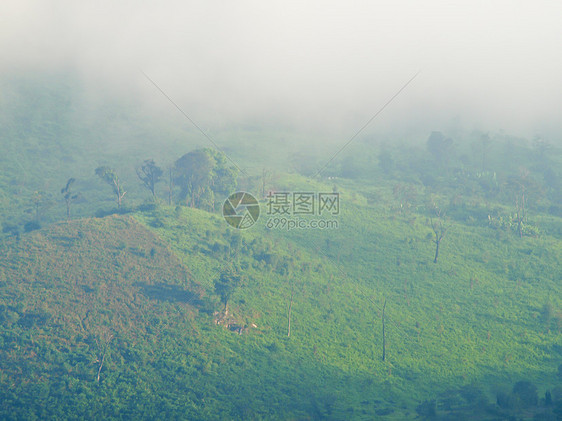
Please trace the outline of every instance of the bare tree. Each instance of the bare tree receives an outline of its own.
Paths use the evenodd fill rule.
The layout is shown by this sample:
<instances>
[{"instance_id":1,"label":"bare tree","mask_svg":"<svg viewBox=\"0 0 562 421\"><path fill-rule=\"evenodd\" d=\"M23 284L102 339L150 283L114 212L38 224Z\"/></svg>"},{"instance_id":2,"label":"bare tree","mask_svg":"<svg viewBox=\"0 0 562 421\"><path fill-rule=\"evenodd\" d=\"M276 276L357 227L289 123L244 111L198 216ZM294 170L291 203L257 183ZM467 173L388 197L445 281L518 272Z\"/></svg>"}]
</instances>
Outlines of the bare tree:
<instances>
[{"instance_id":1,"label":"bare tree","mask_svg":"<svg viewBox=\"0 0 562 421\"><path fill-rule=\"evenodd\" d=\"M291 287L290 299L289 302L287 315L288 323L288 332L287 336L290 337L291 331L291 314L293 301L294 295L294 278Z\"/></svg>"},{"instance_id":2,"label":"bare tree","mask_svg":"<svg viewBox=\"0 0 562 421\"><path fill-rule=\"evenodd\" d=\"M109 345L114 336L107 328L96 335L95 340L97 346L96 359L95 363L98 364L98 370L96 380L99 384L102 369L104 365L107 352L109 348Z\"/></svg>"},{"instance_id":3,"label":"bare tree","mask_svg":"<svg viewBox=\"0 0 562 421\"><path fill-rule=\"evenodd\" d=\"M527 196L527 189L529 182L529 172L526 168L520 169L519 178L512 180L512 186L514 191L514 195L516 212L517 234L521 237L523 236L523 223L526 219L526 204L528 199Z\"/></svg>"},{"instance_id":4,"label":"bare tree","mask_svg":"<svg viewBox=\"0 0 562 421\"><path fill-rule=\"evenodd\" d=\"M172 206L172 198L174 185L173 176L173 170L171 166L169 169L169 173L168 192L168 205Z\"/></svg>"},{"instance_id":5,"label":"bare tree","mask_svg":"<svg viewBox=\"0 0 562 421\"><path fill-rule=\"evenodd\" d=\"M385 361L386 357L386 345L385 326L385 318L386 298L383 305L382 316L382 361Z\"/></svg>"},{"instance_id":6,"label":"bare tree","mask_svg":"<svg viewBox=\"0 0 562 421\"><path fill-rule=\"evenodd\" d=\"M268 184L271 183L273 174L272 174L271 170L269 170L264 167L262 170L261 179L261 190L262 198L266 198L266 189Z\"/></svg>"},{"instance_id":7,"label":"bare tree","mask_svg":"<svg viewBox=\"0 0 562 421\"><path fill-rule=\"evenodd\" d=\"M121 181L116 173L113 169L106 166L101 166L96 169L95 172L102 180L111 186L117 198L118 209L121 207L122 200L126 193L124 189Z\"/></svg>"},{"instance_id":8,"label":"bare tree","mask_svg":"<svg viewBox=\"0 0 562 421\"><path fill-rule=\"evenodd\" d=\"M438 259L440 243L445 236L450 226L445 220L440 209L436 209L436 218L431 217L431 226L435 236L434 240L433 240L436 245L435 254L434 258L433 263L437 263Z\"/></svg>"},{"instance_id":9,"label":"bare tree","mask_svg":"<svg viewBox=\"0 0 562 421\"><path fill-rule=\"evenodd\" d=\"M533 203L539 200L543 194L541 187L537 181L533 179L529 171L525 168L520 168L519 176L511 178L508 183L508 191L513 195L515 207L515 219L517 234L522 238L524 234L524 227L527 220L528 203Z\"/></svg>"},{"instance_id":10,"label":"bare tree","mask_svg":"<svg viewBox=\"0 0 562 421\"><path fill-rule=\"evenodd\" d=\"M74 185L75 179L73 178L69 178L66 184L66 186L61 189L61 194L63 195L66 205L66 212L67 220L71 219L70 218L70 206L72 202L76 200L80 197L80 193L73 193L71 190L73 183Z\"/></svg>"}]
</instances>

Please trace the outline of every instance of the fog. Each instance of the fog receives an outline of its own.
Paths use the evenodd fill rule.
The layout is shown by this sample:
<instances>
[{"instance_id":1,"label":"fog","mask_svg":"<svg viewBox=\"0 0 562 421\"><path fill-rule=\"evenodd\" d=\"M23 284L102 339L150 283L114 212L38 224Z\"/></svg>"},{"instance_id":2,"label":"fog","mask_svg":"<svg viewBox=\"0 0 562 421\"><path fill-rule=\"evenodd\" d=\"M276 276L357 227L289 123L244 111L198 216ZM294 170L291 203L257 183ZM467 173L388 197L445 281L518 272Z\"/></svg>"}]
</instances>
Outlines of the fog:
<instances>
[{"instance_id":1,"label":"fog","mask_svg":"<svg viewBox=\"0 0 562 421\"><path fill-rule=\"evenodd\" d=\"M562 3L548 2L498 1L494 2L406 1L370 2L310 1L306 2L216 1L194 2L172 1L98 1L94 2L3 0L0 6L0 47L2 54L0 70L4 76L23 71L70 71L79 74L91 96L102 102L106 96L125 96L136 99L154 112L178 112L146 78L143 71L193 119L203 125L245 124L292 127L296 129L329 130L348 137L367 121L415 75L419 74L370 125L368 130L402 133L454 128L504 131L525 136L543 136L555 141L560 129L559 103L562 96L562 56L559 51L562 40Z\"/></svg>"}]
</instances>

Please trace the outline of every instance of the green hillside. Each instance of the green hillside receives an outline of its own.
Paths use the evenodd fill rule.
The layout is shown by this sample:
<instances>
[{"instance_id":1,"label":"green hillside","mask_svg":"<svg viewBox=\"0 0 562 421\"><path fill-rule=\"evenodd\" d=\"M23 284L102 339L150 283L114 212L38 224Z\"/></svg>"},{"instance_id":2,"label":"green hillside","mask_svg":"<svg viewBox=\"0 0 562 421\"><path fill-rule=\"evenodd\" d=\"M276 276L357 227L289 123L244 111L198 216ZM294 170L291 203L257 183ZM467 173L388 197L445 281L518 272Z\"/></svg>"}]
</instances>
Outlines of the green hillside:
<instances>
[{"instance_id":1,"label":"green hillside","mask_svg":"<svg viewBox=\"0 0 562 421\"><path fill-rule=\"evenodd\" d=\"M443 248L442 264L432 265L432 247L426 236L428 229L421 216L395 217L385 209L350 203L342 216L340 229L332 238L327 251L320 236L283 234L258 227L241 234L228 227L220 217L191 208L159 208L132 215L62 222L4 243L2 267L2 397L4 418L103 417L218 419L371 419L385 415L397 419L414 417L419 403L442 394L453 395L450 411L484 411L483 400L493 413L495 393L521 380L533 380L542 395L558 385L557 368L562 361L559 271L560 242L552 238L513 240L507 257L506 241L493 241L486 229L474 230L458 224ZM216 322L222 308L212 286L219 273L233 261L242 269L245 279L232 298L229 316L233 325L244 327L242 335ZM381 360L381 312L383 299L387 299L387 359ZM291 336L287 338L287 310L292 288L294 292ZM515 280L511 272L518 263L527 267L524 278ZM351 235L356 246L339 244ZM437 413L446 414L448 407L440 406Z\"/></svg>"},{"instance_id":2,"label":"green hillside","mask_svg":"<svg viewBox=\"0 0 562 421\"><path fill-rule=\"evenodd\" d=\"M331 144L303 133L252 127L219 127L201 133L189 126L181 115L149 116L130 100L85 101L79 80L63 75L21 75L4 80L0 97L0 144L5 152L0 158L0 379L0 419L268 419L291 420L324 419L560 419L562 410L562 149L554 142L523 139L503 133L424 133L410 140L364 134L334 159ZM339 193L340 213L302 217L303 222L320 221L336 224L324 228L288 229L282 217L268 214L267 192ZM260 199L261 218L245 231L232 228L221 215L221 205L232 188L251 192ZM163 176L155 183L154 198L135 172L146 159L154 159ZM118 209L112 183L94 173L100 166L109 167L127 193ZM70 217L66 221L65 184L74 177ZM208 133L226 154L209 150Z\"/></svg>"}]
</instances>

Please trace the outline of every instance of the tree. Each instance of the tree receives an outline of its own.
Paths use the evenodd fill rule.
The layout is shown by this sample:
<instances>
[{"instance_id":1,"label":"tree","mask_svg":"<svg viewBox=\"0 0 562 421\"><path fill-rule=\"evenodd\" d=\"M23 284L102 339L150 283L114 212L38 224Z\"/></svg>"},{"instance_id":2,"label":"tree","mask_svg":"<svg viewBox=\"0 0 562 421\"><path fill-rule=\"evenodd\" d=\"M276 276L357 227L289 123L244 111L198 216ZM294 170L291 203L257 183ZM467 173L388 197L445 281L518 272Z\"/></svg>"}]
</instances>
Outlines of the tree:
<instances>
[{"instance_id":1,"label":"tree","mask_svg":"<svg viewBox=\"0 0 562 421\"><path fill-rule=\"evenodd\" d=\"M433 131L430 135L426 143L427 149L433 157L437 163L440 167L446 166L452 154L452 148L453 140L450 138L446 138L441 132L437 131Z\"/></svg>"},{"instance_id":2,"label":"tree","mask_svg":"<svg viewBox=\"0 0 562 421\"><path fill-rule=\"evenodd\" d=\"M519 381L514 385L512 393L515 398L517 405L525 408L527 407L536 406L538 403L538 398L537 387L532 383L528 381Z\"/></svg>"},{"instance_id":3,"label":"tree","mask_svg":"<svg viewBox=\"0 0 562 421\"><path fill-rule=\"evenodd\" d=\"M263 169L262 167L261 180L261 192L262 198L266 198L266 189L268 184L271 183L273 174L271 170L267 169L264 167Z\"/></svg>"},{"instance_id":4,"label":"tree","mask_svg":"<svg viewBox=\"0 0 562 421\"><path fill-rule=\"evenodd\" d=\"M114 334L107 328L99 328L94 335L94 339L96 344L95 361L98 367L97 375L96 380L99 383L101 375L101 372L105 362L106 356L108 352L110 343L114 336Z\"/></svg>"},{"instance_id":5,"label":"tree","mask_svg":"<svg viewBox=\"0 0 562 421\"><path fill-rule=\"evenodd\" d=\"M287 336L290 337L291 331L291 324L292 306L294 297L295 289L295 278L291 275L292 280L291 285L291 290L287 313L288 327L288 331Z\"/></svg>"},{"instance_id":6,"label":"tree","mask_svg":"<svg viewBox=\"0 0 562 421\"><path fill-rule=\"evenodd\" d=\"M173 170L170 166L169 170L168 189L168 205L171 206L172 204L172 200L174 184L173 174Z\"/></svg>"},{"instance_id":7,"label":"tree","mask_svg":"<svg viewBox=\"0 0 562 421\"><path fill-rule=\"evenodd\" d=\"M175 162L173 170L174 176L174 183L180 187L180 199L186 201L186 204L192 207L205 207L214 208L215 195L218 195L222 199L227 197L236 186L237 170L229 165L225 155L222 153L213 149L206 148L192 151L184 155Z\"/></svg>"},{"instance_id":8,"label":"tree","mask_svg":"<svg viewBox=\"0 0 562 421\"><path fill-rule=\"evenodd\" d=\"M385 325L385 316L386 302L386 298L383 305L382 314L382 361L386 361L386 344Z\"/></svg>"},{"instance_id":9,"label":"tree","mask_svg":"<svg viewBox=\"0 0 562 421\"><path fill-rule=\"evenodd\" d=\"M230 165L225 154L213 149L209 149L216 163L214 170L214 176L212 182L212 189L219 198L222 203L233 191L236 188L238 175L238 169Z\"/></svg>"},{"instance_id":10,"label":"tree","mask_svg":"<svg viewBox=\"0 0 562 421\"><path fill-rule=\"evenodd\" d=\"M389 176L394 168L394 161L392 155L388 150L389 149L384 149L382 150L381 150L378 156L378 165L379 167L383 172L385 174Z\"/></svg>"},{"instance_id":11,"label":"tree","mask_svg":"<svg viewBox=\"0 0 562 421\"><path fill-rule=\"evenodd\" d=\"M515 207L515 220L517 232L520 237L523 237L524 231L524 225L527 220L527 205L530 199L533 201L537 200L542 194L540 186L530 175L529 171L525 168L520 168L519 177L511 177L508 183L508 191L513 195Z\"/></svg>"},{"instance_id":12,"label":"tree","mask_svg":"<svg viewBox=\"0 0 562 421\"><path fill-rule=\"evenodd\" d=\"M95 174L99 176L102 180L111 186L115 195L116 195L118 208L122 207L121 206L122 200L126 193L119 178L113 169L109 167L105 166L100 166L95 170Z\"/></svg>"},{"instance_id":13,"label":"tree","mask_svg":"<svg viewBox=\"0 0 562 421\"><path fill-rule=\"evenodd\" d=\"M229 268L222 271L218 279L214 281L215 292L221 297L221 301L224 305L224 310L225 314L228 313L228 304L231 297L234 292L240 285L242 281L242 277L235 268Z\"/></svg>"},{"instance_id":14,"label":"tree","mask_svg":"<svg viewBox=\"0 0 562 421\"><path fill-rule=\"evenodd\" d=\"M199 207L199 199L204 189L209 188L212 180L212 173L215 163L207 149L199 149L188 153L184 155L175 162L174 169L174 183L180 187L180 199L185 200L188 206L195 207Z\"/></svg>"},{"instance_id":15,"label":"tree","mask_svg":"<svg viewBox=\"0 0 562 421\"><path fill-rule=\"evenodd\" d=\"M35 191L32 198L32 209L29 209L25 212L33 214L33 221L29 222L33 225L39 227L40 225L40 221L46 210L52 206L53 202L50 194L44 191Z\"/></svg>"},{"instance_id":16,"label":"tree","mask_svg":"<svg viewBox=\"0 0 562 421\"><path fill-rule=\"evenodd\" d=\"M151 192L153 200L156 201L155 186L156 184L161 181L161 177L163 174L163 170L155 164L154 160L150 159L144 161L136 170L137 175L145 187Z\"/></svg>"},{"instance_id":17,"label":"tree","mask_svg":"<svg viewBox=\"0 0 562 421\"><path fill-rule=\"evenodd\" d=\"M487 163L486 159L489 153L493 142L488 133L482 133L478 140L473 141L471 145L472 151L474 158L475 164L481 169L479 170L483 172L487 170Z\"/></svg>"},{"instance_id":18,"label":"tree","mask_svg":"<svg viewBox=\"0 0 562 421\"><path fill-rule=\"evenodd\" d=\"M432 230L434 231L435 237L433 241L436 245L435 254L433 263L437 263L438 259L440 243L445 236L450 226L444 219L444 215L442 215L441 210L435 207L436 218L430 218Z\"/></svg>"},{"instance_id":19,"label":"tree","mask_svg":"<svg viewBox=\"0 0 562 421\"><path fill-rule=\"evenodd\" d=\"M4 234L14 236L18 241L20 238L20 228L16 225L15 224L3 223L2 227L2 231Z\"/></svg>"},{"instance_id":20,"label":"tree","mask_svg":"<svg viewBox=\"0 0 562 421\"><path fill-rule=\"evenodd\" d=\"M66 204L66 212L67 220L71 219L70 218L70 207L71 203L78 199L81 195L78 193L73 193L71 189L73 184L76 180L73 178L69 178L66 184L66 186L61 189L61 194L62 194Z\"/></svg>"}]
</instances>

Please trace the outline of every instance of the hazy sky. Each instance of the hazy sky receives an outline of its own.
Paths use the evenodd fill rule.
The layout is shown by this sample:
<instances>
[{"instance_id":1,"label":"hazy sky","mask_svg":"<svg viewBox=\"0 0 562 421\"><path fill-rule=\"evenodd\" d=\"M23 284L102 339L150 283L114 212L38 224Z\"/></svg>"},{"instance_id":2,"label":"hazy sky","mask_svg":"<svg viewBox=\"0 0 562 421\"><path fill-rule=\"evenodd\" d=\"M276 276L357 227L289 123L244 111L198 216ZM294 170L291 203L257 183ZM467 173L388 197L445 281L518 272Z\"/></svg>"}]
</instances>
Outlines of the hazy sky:
<instances>
[{"instance_id":1,"label":"hazy sky","mask_svg":"<svg viewBox=\"0 0 562 421\"><path fill-rule=\"evenodd\" d=\"M459 124L468 129L479 128L528 135L552 133L562 128L560 105L562 98L562 2L530 1L313 1L94 1L2 0L0 4L0 72L29 68L78 70L93 92L135 95L155 107L175 111L142 75L143 70L193 118L203 124L263 122L299 126L327 126L351 133L363 124L419 70L419 75L374 122L372 127L431 130Z\"/></svg>"}]
</instances>

